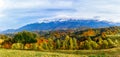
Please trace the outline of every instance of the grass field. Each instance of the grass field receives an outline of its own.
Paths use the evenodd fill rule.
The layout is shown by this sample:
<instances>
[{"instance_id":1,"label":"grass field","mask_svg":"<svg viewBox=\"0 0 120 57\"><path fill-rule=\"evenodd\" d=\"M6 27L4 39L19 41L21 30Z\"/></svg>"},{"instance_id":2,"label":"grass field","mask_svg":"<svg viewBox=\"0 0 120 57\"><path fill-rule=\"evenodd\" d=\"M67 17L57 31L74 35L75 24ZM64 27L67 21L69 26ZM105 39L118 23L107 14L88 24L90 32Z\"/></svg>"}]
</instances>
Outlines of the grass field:
<instances>
[{"instance_id":1,"label":"grass field","mask_svg":"<svg viewBox=\"0 0 120 57\"><path fill-rule=\"evenodd\" d=\"M115 48L111 49L99 50L73 50L75 51L71 50L67 51L69 50L63 50L49 51L35 51L21 50L16 50L4 49L0 49L0 57L120 57L120 48Z\"/></svg>"}]
</instances>

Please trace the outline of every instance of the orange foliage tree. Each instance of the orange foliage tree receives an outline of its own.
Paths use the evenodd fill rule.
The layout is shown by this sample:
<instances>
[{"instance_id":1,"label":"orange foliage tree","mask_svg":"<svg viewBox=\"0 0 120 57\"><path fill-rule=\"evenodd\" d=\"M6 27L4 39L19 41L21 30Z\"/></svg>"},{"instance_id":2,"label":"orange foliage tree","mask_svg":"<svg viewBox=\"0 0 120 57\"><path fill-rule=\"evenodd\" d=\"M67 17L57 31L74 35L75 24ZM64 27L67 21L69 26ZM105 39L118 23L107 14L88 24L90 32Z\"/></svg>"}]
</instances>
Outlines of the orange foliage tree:
<instances>
[{"instance_id":1,"label":"orange foliage tree","mask_svg":"<svg viewBox=\"0 0 120 57\"><path fill-rule=\"evenodd\" d=\"M88 30L89 31L83 32L82 36L87 37L91 36L95 36L96 34L94 30L90 29Z\"/></svg>"}]
</instances>

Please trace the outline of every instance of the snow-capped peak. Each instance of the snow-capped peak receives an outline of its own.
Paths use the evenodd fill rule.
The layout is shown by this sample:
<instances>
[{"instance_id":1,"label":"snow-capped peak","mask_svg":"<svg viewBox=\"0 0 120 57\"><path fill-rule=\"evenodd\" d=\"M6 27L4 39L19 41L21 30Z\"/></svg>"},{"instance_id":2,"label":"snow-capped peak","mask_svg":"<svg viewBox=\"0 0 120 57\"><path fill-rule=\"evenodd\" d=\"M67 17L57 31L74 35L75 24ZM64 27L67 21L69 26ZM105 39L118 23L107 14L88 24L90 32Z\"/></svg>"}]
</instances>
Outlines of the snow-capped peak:
<instances>
[{"instance_id":1,"label":"snow-capped peak","mask_svg":"<svg viewBox=\"0 0 120 57\"><path fill-rule=\"evenodd\" d=\"M42 18L38 20L40 21L37 22L42 23L42 22L46 23L58 21L60 22L70 20L90 20L94 18L84 18L77 16L73 16L75 17L71 16L62 15L58 15L58 16L46 18Z\"/></svg>"}]
</instances>

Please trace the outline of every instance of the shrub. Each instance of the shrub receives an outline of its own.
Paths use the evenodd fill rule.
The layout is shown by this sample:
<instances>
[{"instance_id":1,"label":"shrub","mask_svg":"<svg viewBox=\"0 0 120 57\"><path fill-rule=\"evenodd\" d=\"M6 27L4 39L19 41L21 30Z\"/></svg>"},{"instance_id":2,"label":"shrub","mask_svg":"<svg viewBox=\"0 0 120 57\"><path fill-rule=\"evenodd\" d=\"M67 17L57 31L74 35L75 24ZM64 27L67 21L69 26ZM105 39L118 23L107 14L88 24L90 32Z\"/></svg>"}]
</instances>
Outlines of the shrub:
<instances>
[{"instance_id":1,"label":"shrub","mask_svg":"<svg viewBox=\"0 0 120 57\"><path fill-rule=\"evenodd\" d=\"M10 38L3 41L5 42L2 43L2 47L8 49L10 49L12 45L11 39Z\"/></svg>"},{"instance_id":2,"label":"shrub","mask_svg":"<svg viewBox=\"0 0 120 57\"><path fill-rule=\"evenodd\" d=\"M10 49L12 45L12 43L5 43L1 46L6 49Z\"/></svg>"},{"instance_id":3,"label":"shrub","mask_svg":"<svg viewBox=\"0 0 120 57\"><path fill-rule=\"evenodd\" d=\"M31 43L29 44L25 44L24 49L31 50L38 50L39 46L37 43Z\"/></svg>"},{"instance_id":4,"label":"shrub","mask_svg":"<svg viewBox=\"0 0 120 57\"><path fill-rule=\"evenodd\" d=\"M30 49L28 50L32 49L32 44L25 44L24 49Z\"/></svg>"},{"instance_id":5,"label":"shrub","mask_svg":"<svg viewBox=\"0 0 120 57\"><path fill-rule=\"evenodd\" d=\"M42 43L38 46L38 50L43 50L41 51L45 50L43 47L43 43Z\"/></svg>"},{"instance_id":6,"label":"shrub","mask_svg":"<svg viewBox=\"0 0 120 57\"><path fill-rule=\"evenodd\" d=\"M33 43L31 44L32 46L33 51L34 50L38 50L39 45L37 43Z\"/></svg>"},{"instance_id":7,"label":"shrub","mask_svg":"<svg viewBox=\"0 0 120 57\"><path fill-rule=\"evenodd\" d=\"M3 39L0 39L0 44L1 44L5 41Z\"/></svg>"},{"instance_id":8,"label":"shrub","mask_svg":"<svg viewBox=\"0 0 120 57\"><path fill-rule=\"evenodd\" d=\"M12 49L23 49L24 47L25 46L21 43L15 43L13 44L12 45Z\"/></svg>"}]
</instances>

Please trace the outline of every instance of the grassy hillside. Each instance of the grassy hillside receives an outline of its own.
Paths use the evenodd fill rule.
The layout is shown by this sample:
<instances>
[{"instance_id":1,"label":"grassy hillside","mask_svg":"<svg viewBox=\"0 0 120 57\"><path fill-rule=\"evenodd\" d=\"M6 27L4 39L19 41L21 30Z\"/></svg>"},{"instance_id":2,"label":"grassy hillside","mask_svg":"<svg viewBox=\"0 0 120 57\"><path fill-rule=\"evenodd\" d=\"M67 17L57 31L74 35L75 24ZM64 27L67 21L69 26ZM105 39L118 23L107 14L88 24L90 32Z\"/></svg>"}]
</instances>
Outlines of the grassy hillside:
<instances>
[{"instance_id":1,"label":"grassy hillside","mask_svg":"<svg viewBox=\"0 0 120 57\"><path fill-rule=\"evenodd\" d=\"M112 48L114 49L110 49L98 50L68 50L70 51L66 50L62 50L50 51L33 51L19 50L14 50L4 49L0 49L0 57L62 57L60 56L67 57L94 57L95 56L100 57L104 57L109 56L114 57L112 56L119 57L120 55L119 56L120 52L120 48Z\"/></svg>"}]
</instances>

